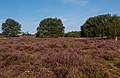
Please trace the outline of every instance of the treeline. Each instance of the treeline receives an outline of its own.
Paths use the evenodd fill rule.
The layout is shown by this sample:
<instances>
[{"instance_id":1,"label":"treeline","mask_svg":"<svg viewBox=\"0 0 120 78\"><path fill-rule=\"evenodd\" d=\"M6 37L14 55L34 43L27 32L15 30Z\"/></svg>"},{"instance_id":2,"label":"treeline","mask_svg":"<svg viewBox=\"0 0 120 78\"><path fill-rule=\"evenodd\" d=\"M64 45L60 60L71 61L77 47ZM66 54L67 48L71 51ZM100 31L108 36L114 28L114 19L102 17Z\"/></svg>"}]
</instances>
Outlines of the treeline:
<instances>
[{"instance_id":1,"label":"treeline","mask_svg":"<svg viewBox=\"0 0 120 78\"><path fill-rule=\"evenodd\" d=\"M120 16L108 14L101 14L103 15L99 15L97 16L91 17L88 19L87 20L81 27L80 31L74 31L66 33L65 34L64 28L65 30L65 26L63 24L61 19L55 18L47 18L43 20L39 23L39 25L36 30L37 30L35 34L37 38L38 37L43 37L41 38L48 37L46 38L55 37L72 37L76 38L83 37L102 37L106 36L109 37L113 37L118 38L116 37L120 36ZM2 23L2 28L1 26L2 31L2 35L9 37L14 36L16 36L22 33L22 35L32 35L28 33L30 32L24 33L25 32L21 32L21 24L20 24L16 21L12 19L8 18L5 22L6 23Z\"/></svg>"}]
</instances>

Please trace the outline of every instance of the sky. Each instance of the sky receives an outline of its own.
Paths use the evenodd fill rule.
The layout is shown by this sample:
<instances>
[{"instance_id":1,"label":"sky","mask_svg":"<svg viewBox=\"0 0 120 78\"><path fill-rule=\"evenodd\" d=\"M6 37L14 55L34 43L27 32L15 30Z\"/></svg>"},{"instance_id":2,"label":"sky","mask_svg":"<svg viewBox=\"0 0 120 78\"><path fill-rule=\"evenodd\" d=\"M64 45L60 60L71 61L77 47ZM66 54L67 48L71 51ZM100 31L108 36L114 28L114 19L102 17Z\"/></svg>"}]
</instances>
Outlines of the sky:
<instances>
[{"instance_id":1,"label":"sky","mask_svg":"<svg viewBox=\"0 0 120 78\"><path fill-rule=\"evenodd\" d=\"M22 28L22 31L25 32L30 31L28 32L33 34L36 33L36 29L39 25L40 21L41 21L46 18L60 18L62 21L65 27L65 32L76 31L80 31L80 26L84 24L87 19L91 17L103 14L109 14L107 13L120 15L120 0L0 0L0 28L2 24L8 18L9 18L13 19L20 23ZM1 30L0 30L1 33L3 31Z\"/></svg>"}]
</instances>

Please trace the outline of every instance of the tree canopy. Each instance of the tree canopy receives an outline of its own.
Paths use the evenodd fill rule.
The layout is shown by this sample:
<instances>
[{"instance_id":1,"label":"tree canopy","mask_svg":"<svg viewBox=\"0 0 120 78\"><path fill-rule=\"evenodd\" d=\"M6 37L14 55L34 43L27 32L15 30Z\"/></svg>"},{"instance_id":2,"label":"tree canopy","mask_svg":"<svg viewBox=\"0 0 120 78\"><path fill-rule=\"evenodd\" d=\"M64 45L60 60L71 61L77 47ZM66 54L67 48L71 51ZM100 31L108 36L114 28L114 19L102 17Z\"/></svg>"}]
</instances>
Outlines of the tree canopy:
<instances>
[{"instance_id":1,"label":"tree canopy","mask_svg":"<svg viewBox=\"0 0 120 78\"><path fill-rule=\"evenodd\" d=\"M107 28L108 36L112 36L117 37L115 36L120 36L120 17L116 15L112 16L109 23L108 24Z\"/></svg>"},{"instance_id":2,"label":"tree canopy","mask_svg":"<svg viewBox=\"0 0 120 78\"><path fill-rule=\"evenodd\" d=\"M3 30L2 34L6 36L15 36L19 34L20 34L21 28L21 24L19 24L19 23L12 19L8 18L5 22L6 23L2 23L2 32Z\"/></svg>"},{"instance_id":3,"label":"tree canopy","mask_svg":"<svg viewBox=\"0 0 120 78\"><path fill-rule=\"evenodd\" d=\"M90 17L83 25L82 27L81 25L81 36L84 37L95 37L110 36L120 36L120 17L116 15L106 14L102 14L104 15L99 15L94 17Z\"/></svg>"},{"instance_id":4,"label":"tree canopy","mask_svg":"<svg viewBox=\"0 0 120 78\"><path fill-rule=\"evenodd\" d=\"M37 27L37 31L36 36L39 37L60 37L64 36L64 27L62 22L61 19L53 18L49 18L42 20L39 25L39 27Z\"/></svg>"}]
</instances>

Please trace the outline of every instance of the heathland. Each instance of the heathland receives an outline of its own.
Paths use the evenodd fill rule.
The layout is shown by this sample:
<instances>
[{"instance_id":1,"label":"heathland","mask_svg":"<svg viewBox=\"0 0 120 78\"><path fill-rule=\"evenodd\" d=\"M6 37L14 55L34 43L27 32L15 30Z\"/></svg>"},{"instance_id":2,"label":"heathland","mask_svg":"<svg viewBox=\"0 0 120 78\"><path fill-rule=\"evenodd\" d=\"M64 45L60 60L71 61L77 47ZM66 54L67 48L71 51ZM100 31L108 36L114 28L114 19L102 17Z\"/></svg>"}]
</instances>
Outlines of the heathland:
<instances>
[{"instance_id":1,"label":"heathland","mask_svg":"<svg viewBox=\"0 0 120 78\"><path fill-rule=\"evenodd\" d=\"M85 39L79 38L38 38L31 36L24 37L19 37L14 38L10 37L6 38L1 38L0 41L0 78L119 78L120 76L120 40L115 41L115 40L110 39L106 40L105 39L101 40L92 38Z\"/></svg>"}]
</instances>

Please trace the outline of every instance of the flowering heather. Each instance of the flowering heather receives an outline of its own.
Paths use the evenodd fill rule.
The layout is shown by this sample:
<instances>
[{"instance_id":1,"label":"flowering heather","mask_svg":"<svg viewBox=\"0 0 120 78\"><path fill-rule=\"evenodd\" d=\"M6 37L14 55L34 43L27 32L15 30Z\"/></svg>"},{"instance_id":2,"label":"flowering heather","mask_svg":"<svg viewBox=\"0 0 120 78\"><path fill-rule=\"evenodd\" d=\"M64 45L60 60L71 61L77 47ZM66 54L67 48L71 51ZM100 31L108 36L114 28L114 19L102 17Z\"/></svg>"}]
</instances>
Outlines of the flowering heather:
<instances>
[{"instance_id":1,"label":"flowering heather","mask_svg":"<svg viewBox=\"0 0 120 78\"><path fill-rule=\"evenodd\" d=\"M109 40L86 39L64 38L41 38L29 37L31 36L27 37L9 38L4 39L0 39L0 78L120 78L120 42L119 40L117 41L111 39Z\"/></svg>"}]
</instances>

